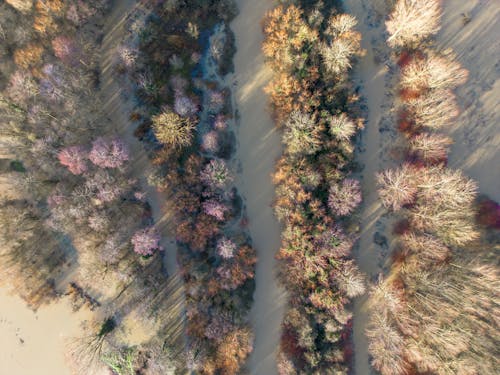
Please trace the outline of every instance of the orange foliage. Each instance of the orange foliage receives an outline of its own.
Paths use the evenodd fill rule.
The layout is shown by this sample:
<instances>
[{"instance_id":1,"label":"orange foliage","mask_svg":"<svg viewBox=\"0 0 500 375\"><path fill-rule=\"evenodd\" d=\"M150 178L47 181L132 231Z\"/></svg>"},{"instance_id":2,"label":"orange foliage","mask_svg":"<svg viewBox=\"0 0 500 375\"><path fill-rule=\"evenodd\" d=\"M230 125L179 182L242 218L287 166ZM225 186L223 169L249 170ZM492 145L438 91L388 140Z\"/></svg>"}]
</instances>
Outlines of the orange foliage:
<instances>
[{"instance_id":1,"label":"orange foliage","mask_svg":"<svg viewBox=\"0 0 500 375\"><path fill-rule=\"evenodd\" d=\"M293 5L285 9L281 6L273 9L267 13L263 23L263 27L266 38L263 44L263 51L269 62L276 71L286 71L290 69L293 63L293 57L299 52L306 42L317 39L317 34L306 25L302 18L302 10Z\"/></svg>"},{"instance_id":2,"label":"orange foliage","mask_svg":"<svg viewBox=\"0 0 500 375\"><path fill-rule=\"evenodd\" d=\"M14 53L14 60L17 66L26 69L31 68L37 65L41 62L42 55L44 51L43 47L38 44L34 43L30 43L24 47L17 49Z\"/></svg>"},{"instance_id":3,"label":"orange foliage","mask_svg":"<svg viewBox=\"0 0 500 375\"><path fill-rule=\"evenodd\" d=\"M233 331L226 336L222 341L221 345L217 348L216 359L216 364L222 375L234 375L238 373L241 365L245 360L252 349L252 341L253 339L249 329L246 328Z\"/></svg>"}]
</instances>

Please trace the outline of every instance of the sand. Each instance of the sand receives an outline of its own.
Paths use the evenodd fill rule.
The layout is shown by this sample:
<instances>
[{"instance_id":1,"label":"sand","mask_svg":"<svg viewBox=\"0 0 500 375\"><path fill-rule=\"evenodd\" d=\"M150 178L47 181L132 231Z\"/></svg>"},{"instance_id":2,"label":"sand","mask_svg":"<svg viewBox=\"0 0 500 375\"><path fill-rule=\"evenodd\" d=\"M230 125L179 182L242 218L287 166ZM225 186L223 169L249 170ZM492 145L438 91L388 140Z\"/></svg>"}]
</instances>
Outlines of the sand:
<instances>
[{"instance_id":1,"label":"sand","mask_svg":"<svg viewBox=\"0 0 500 375\"><path fill-rule=\"evenodd\" d=\"M250 319L255 335L254 350L249 359L247 366L249 373L259 375L270 375L277 374L276 363L276 350L279 344L280 330L286 300L284 291L277 286L275 274L276 264L274 257L280 246L281 227L275 218L271 206L274 196L274 187L271 180L271 175L274 170L276 161L282 152L281 137L275 128L268 109L268 99L262 90L273 74L265 65L261 49L263 38L260 23L266 11L276 4L271 0L256 0L250 1L238 0L240 14L230 25L236 36L237 52L234 59L236 73L228 79L238 83L232 88L239 115L238 149L237 156L241 162L242 172L237 180L238 188L245 200L249 222L249 230L258 255L256 275L256 290L254 296L255 301L250 314Z\"/></svg>"},{"instance_id":2,"label":"sand","mask_svg":"<svg viewBox=\"0 0 500 375\"><path fill-rule=\"evenodd\" d=\"M80 336L79 322L89 317L89 312L82 310L75 315L68 304L62 301L40 309L35 313L27 308L24 302L20 298L8 295L2 287L0 291L0 374L25 375L37 375L46 374L69 375L70 371L64 358L65 346L65 339Z\"/></svg>"},{"instance_id":3,"label":"sand","mask_svg":"<svg viewBox=\"0 0 500 375\"><path fill-rule=\"evenodd\" d=\"M478 182L480 192L487 195L499 202L500 198L500 115L499 107L500 89L500 2L496 0L446 0L444 4L443 25L441 32L437 35L438 48L443 50L451 48L464 68L469 69L469 80L455 91L462 113L448 133L454 140L449 159L449 167L462 169L464 173ZM470 17L470 22L464 25L464 17Z\"/></svg>"}]
</instances>

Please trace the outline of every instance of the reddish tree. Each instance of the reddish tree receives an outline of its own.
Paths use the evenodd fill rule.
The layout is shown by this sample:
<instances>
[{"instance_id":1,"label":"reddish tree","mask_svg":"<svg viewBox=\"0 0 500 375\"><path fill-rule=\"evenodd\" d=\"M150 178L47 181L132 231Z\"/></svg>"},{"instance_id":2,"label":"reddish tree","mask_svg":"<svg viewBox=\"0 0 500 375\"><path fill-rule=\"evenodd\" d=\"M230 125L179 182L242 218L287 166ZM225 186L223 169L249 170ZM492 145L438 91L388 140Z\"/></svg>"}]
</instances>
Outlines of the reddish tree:
<instances>
[{"instance_id":1,"label":"reddish tree","mask_svg":"<svg viewBox=\"0 0 500 375\"><path fill-rule=\"evenodd\" d=\"M58 154L58 158L61 164L67 167L70 172L76 175L80 175L87 171L88 167L86 162L88 155L87 150L81 146L71 146L61 150Z\"/></svg>"}]
</instances>

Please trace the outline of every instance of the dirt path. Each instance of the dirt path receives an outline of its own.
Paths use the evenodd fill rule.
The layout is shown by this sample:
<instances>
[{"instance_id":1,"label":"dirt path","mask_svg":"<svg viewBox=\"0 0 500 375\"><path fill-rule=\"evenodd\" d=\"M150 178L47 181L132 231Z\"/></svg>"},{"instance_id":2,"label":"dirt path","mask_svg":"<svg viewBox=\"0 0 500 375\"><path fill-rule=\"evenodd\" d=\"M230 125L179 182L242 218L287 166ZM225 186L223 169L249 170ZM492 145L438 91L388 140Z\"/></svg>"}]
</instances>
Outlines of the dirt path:
<instances>
[{"instance_id":1,"label":"dirt path","mask_svg":"<svg viewBox=\"0 0 500 375\"><path fill-rule=\"evenodd\" d=\"M362 175L362 186L364 203L360 214L361 222L361 231L358 246L355 252L356 260L362 272L366 274L370 284L376 281L383 270L389 251L390 242L386 229L390 228L389 224L383 215L385 211L381 205L375 188L376 184L375 174L389 166L387 153L391 138L390 118L384 118L390 107L390 99L387 95L388 69L384 62L387 57L380 54L384 47L384 24L374 11L370 3L362 0L350 0L345 3L345 11L355 16L358 20L357 28L362 34L362 48L366 50L366 54L359 62L355 69L355 79L361 86L361 95L366 101L366 112L367 120L361 138L357 160L363 166ZM367 375L373 373L369 364L368 345L365 334L366 325L368 321L367 300L369 296L365 295L354 301L353 316L353 337L355 357L354 369L356 375Z\"/></svg>"},{"instance_id":2,"label":"dirt path","mask_svg":"<svg viewBox=\"0 0 500 375\"><path fill-rule=\"evenodd\" d=\"M246 201L251 236L258 255L256 275L256 290L254 296L254 303L250 316L255 335L254 350L248 362L248 369L251 374L262 375L270 375L277 374L275 353L279 343L281 323L286 299L283 291L278 287L275 276L276 261L274 257L280 246L280 225L275 219L271 205L274 198L274 187L271 180L271 174L274 170L276 160L282 152L281 137L276 131L268 110L267 98L262 89L271 77L271 71L265 66L261 48L263 38L260 23L266 11L274 6L274 2L270 0L238 0L240 13L230 26L236 35L237 52L234 60L236 72L232 78L237 84L233 91L239 113L238 158L241 162L242 172L237 181L239 190Z\"/></svg>"},{"instance_id":3,"label":"dirt path","mask_svg":"<svg viewBox=\"0 0 500 375\"><path fill-rule=\"evenodd\" d=\"M140 180L143 190L147 196L147 200L151 206L155 225L162 235L162 240L161 244L165 252L164 263L169 279L166 292L170 301L168 315L170 322L164 322L165 325L173 328L169 330L169 340L173 343L181 343L185 346L184 320L185 314L185 298L182 279L179 273L177 258L177 249L175 241L172 237L173 229L173 210L169 209L169 198L166 193L160 193L145 181L146 174L151 165L144 147L134 135L135 125L128 117L135 107L131 92L124 95L123 83L119 81L114 73L115 49L129 34L125 26L130 15L140 4L135 0L121 0L115 2L114 8L108 16L105 24L101 58L101 87L102 107L103 113L112 121L111 131L122 136L129 146L132 158L131 165L132 175ZM139 330L137 336L141 336ZM133 341L135 337L129 337Z\"/></svg>"}]
</instances>

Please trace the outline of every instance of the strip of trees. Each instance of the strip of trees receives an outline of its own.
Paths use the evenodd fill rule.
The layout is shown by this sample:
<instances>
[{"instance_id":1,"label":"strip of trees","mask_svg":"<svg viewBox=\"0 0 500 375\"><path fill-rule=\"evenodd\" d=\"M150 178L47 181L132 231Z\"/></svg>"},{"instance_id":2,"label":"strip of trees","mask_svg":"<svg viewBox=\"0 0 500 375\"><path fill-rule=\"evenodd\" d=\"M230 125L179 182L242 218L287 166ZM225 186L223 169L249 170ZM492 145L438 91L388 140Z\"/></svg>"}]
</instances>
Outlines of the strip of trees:
<instances>
[{"instance_id":1,"label":"strip of trees","mask_svg":"<svg viewBox=\"0 0 500 375\"><path fill-rule=\"evenodd\" d=\"M283 131L284 154L278 162L274 176L276 191L275 214L284 227L282 234L282 245L277 257L280 261L279 279L289 293L289 302L283 324L278 363L279 374L335 374L348 372L352 351L350 340L351 330L351 314L347 307L351 299L365 293L364 278L349 255L356 237L356 222L352 217L361 201L360 183L350 175L353 168L353 138L362 124L362 119L355 117L357 101L349 81L349 71L357 56L361 55L359 32L355 31L356 19L324 5L298 5L286 3L268 12L263 23L265 36L263 51L274 74L266 90L269 94L277 126Z\"/></svg>"},{"instance_id":2,"label":"strip of trees","mask_svg":"<svg viewBox=\"0 0 500 375\"><path fill-rule=\"evenodd\" d=\"M192 1L159 3L151 8L151 14L141 26L136 39L120 47L118 70L125 73L134 88L139 107L130 116L139 122L136 134L150 151L150 156L155 169L150 178L150 182L171 196L176 240L178 248L178 260L185 292L187 345L184 359L188 371L199 374L238 374L252 348L253 337L248 322L248 314L252 301L256 255L245 227L245 214L241 199L234 185L232 155L234 135L230 92L222 83L222 77L228 72L234 46L227 22L236 14L233 1Z\"/></svg>"},{"instance_id":3,"label":"strip of trees","mask_svg":"<svg viewBox=\"0 0 500 375\"><path fill-rule=\"evenodd\" d=\"M398 0L386 23L389 34L388 43L394 50L399 68L398 128L404 141L404 159L399 167L384 171L378 175L379 192L383 205L400 219L395 229L399 241L389 274L371 292L371 316L367 333L373 366L383 374L495 374L498 368L498 278L497 257L492 244L481 240L482 229L474 222L478 213L476 202L477 184L459 171L447 168L447 153L452 140L440 132L452 125L459 113L453 89L467 81L467 73L449 52L438 52L432 45L432 36L439 30L441 13L440 2L436 0ZM487 222L493 227L495 220L488 218Z\"/></svg>"}]
</instances>

